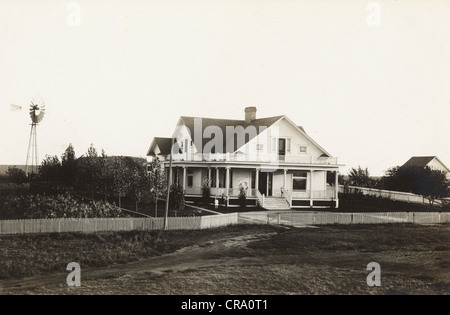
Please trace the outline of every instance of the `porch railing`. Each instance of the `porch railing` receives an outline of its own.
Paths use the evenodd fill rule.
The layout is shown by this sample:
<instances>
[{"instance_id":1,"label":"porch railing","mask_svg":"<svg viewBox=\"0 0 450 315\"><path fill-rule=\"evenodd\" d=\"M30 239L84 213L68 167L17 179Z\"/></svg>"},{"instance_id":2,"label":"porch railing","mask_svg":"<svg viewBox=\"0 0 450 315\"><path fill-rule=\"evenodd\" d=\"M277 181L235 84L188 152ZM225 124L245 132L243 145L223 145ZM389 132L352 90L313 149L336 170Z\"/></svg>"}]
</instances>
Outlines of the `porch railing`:
<instances>
[{"instance_id":1,"label":"porch railing","mask_svg":"<svg viewBox=\"0 0 450 315\"><path fill-rule=\"evenodd\" d=\"M255 189L257 198L258 198L258 203L260 207L264 207L264 195L262 195L258 189Z\"/></svg>"},{"instance_id":2,"label":"porch railing","mask_svg":"<svg viewBox=\"0 0 450 315\"><path fill-rule=\"evenodd\" d=\"M298 191L284 190L283 188L282 193L289 205L292 205L292 199L336 199L336 193L335 189L321 190L314 190ZM214 187L210 187L210 195L213 197L219 197L227 195L227 189L222 187L218 188ZM254 198L258 198L260 204L262 204L264 197L257 189L247 189L246 194L247 198L249 197ZM203 192L201 187L185 187L185 195L194 195L201 196ZM228 196L233 197L238 197L240 193L240 188L228 188Z\"/></svg>"},{"instance_id":3,"label":"porch railing","mask_svg":"<svg viewBox=\"0 0 450 315\"><path fill-rule=\"evenodd\" d=\"M289 205L290 206L292 207L292 192L288 190L283 189L282 194L285 198Z\"/></svg>"},{"instance_id":4,"label":"porch railing","mask_svg":"<svg viewBox=\"0 0 450 315\"><path fill-rule=\"evenodd\" d=\"M231 188L225 189L227 188L220 188L212 187L211 186L210 191L211 196L218 196L227 195L227 190L228 192L228 196L237 197L240 195L240 189L238 188ZM255 189L247 189L246 192L246 196L249 197L257 197L257 190Z\"/></svg>"},{"instance_id":5,"label":"porch railing","mask_svg":"<svg viewBox=\"0 0 450 315\"><path fill-rule=\"evenodd\" d=\"M233 196L235 197L240 195L240 189L238 188L231 188L227 191L229 192L229 196ZM246 196L249 197L257 197L257 190L255 189L247 189L246 192Z\"/></svg>"},{"instance_id":6,"label":"porch railing","mask_svg":"<svg viewBox=\"0 0 450 315\"><path fill-rule=\"evenodd\" d=\"M333 157L316 157L309 155L293 154L281 155L270 153L245 154L239 153L210 153L196 154L178 153L172 155L173 161L213 161L248 162L274 162L289 163L308 164L331 165L337 165L337 158ZM170 154L165 157L161 157L162 160L169 160Z\"/></svg>"},{"instance_id":7,"label":"porch railing","mask_svg":"<svg viewBox=\"0 0 450 315\"><path fill-rule=\"evenodd\" d=\"M330 189L328 190L313 190L312 193L312 198L315 199L331 199L335 198L335 190Z\"/></svg>"},{"instance_id":8,"label":"porch railing","mask_svg":"<svg viewBox=\"0 0 450 315\"><path fill-rule=\"evenodd\" d=\"M317 190L295 191L291 192L291 199L334 199L336 194L334 189L330 190Z\"/></svg>"}]
</instances>

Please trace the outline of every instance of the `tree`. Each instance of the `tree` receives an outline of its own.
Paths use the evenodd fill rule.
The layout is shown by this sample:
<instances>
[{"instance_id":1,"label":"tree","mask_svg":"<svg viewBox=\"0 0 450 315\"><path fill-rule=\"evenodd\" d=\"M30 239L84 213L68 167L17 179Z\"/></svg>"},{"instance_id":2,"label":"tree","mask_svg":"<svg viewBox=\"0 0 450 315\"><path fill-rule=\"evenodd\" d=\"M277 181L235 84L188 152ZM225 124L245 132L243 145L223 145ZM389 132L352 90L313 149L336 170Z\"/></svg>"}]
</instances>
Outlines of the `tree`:
<instances>
[{"instance_id":1,"label":"tree","mask_svg":"<svg viewBox=\"0 0 450 315\"><path fill-rule=\"evenodd\" d=\"M211 179L207 177L203 179L202 192L202 198L203 204L207 206L208 205L210 204L211 191L210 190L211 183Z\"/></svg>"},{"instance_id":2,"label":"tree","mask_svg":"<svg viewBox=\"0 0 450 315\"><path fill-rule=\"evenodd\" d=\"M112 166L108 162L108 158L103 149L100 156L92 143L86 154L77 159L78 177L77 186L82 190L89 190L94 198L94 193L103 195L106 202L110 190L113 176L111 170Z\"/></svg>"},{"instance_id":3,"label":"tree","mask_svg":"<svg viewBox=\"0 0 450 315\"><path fill-rule=\"evenodd\" d=\"M449 183L446 178L446 173L438 170L431 169L428 167L424 169L425 175L422 183L419 187L418 194L422 195L428 199L431 207L432 207L436 199L443 198L449 196Z\"/></svg>"},{"instance_id":4,"label":"tree","mask_svg":"<svg viewBox=\"0 0 450 315\"><path fill-rule=\"evenodd\" d=\"M131 188L133 173L136 168L141 169L147 164L145 159L121 156L115 158L112 171L109 171L112 175L111 183L112 189L119 197L119 207L121 207L121 198L127 196L127 194L132 193Z\"/></svg>"},{"instance_id":5,"label":"tree","mask_svg":"<svg viewBox=\"0 0 450 315\"><path fill-rule=\"evenodd\" d=\"M91 144L86 154L77 159L78 174L79 173L77 185L80 189L85 190L89 190L91 193L91 197L94 198L94 193L98 191L98 179L100 175L99 163L98 156L97 152L93 144Z\"/></svg>"},{"instance_id":6,"label":"tree","mask_svg":"<svg viewBox=\"0 0 450 315\"><path fill-rule=\"evenodd\" d=\"M140 167L135 167L132 175L130 179L129 189L131 195L135 202L136 208L137 213L139 209L138 207L140 202L144 200L150 200L150 188L151 186L150 177L147 173L144 168Z\"/></svg>"},{"instance_id":7,"label":"tree","mask_svg":"<svg viewBox=\"0 0 450 315\"><path fill-rule=\"evenodd\" d=\"M239 197L238 195L240 205L245 208L246 207L247 191L247 187L243 186L245 185L240 184L239 187Z\"/></svg>"},{"instance_id":8,"label":"tree","mask_svg":"<svg viewBox=\"0 0 450 315\"><path fill-rule=\"evenodd\" d=\"M177 184L173 184L170 189L170 195L169 200L171 207L175 212L175 213L179 212L183 212L185 208L185 202L184 191L183 187Z\"/></svg>"},{"instance_id":9,"label":"tree","mask_svg":"<svg viewBox=\"0 0 450 315\"><path fill-rule=\"evenodd\" d=\"M349 184L353 186L366 187L373 187L375 183L373 179L371 179L369 173L368 168L362 169L359 165L357 169L353 168L350 170L348 175L349 177Z\"/></svg>"},{"instance_id":10,"label":"tree","mask_svg":"<svg viewBox=\"0 0 450 315\"><path fill-rule=\"evenodd\" d=\"M448 185L449 185L448 181L446 178L446 173L442 171L431 169L429 167L413 166L408 166L398 167L399 166L389 169L381 181L383 189L408 192L420 195L428 199L431 207L432 207L436 199L442 198L449 195Z\"/></svg>"},{"instance_id":11,"label":"tree","mask_svg":"<svg viewBox=\"0 0 450 315\"><path fill-rule=\"evenodd\" d=\"M113 181L113 190L118 194L119 202L119 209L121 206L121 198L125 196L129 188L129 179L127 175L126 167L124 161L124 157L120 156L118 157L117 157L114 164Z\"/></svg>"},{"instance_id":12,"label":"tree","mask_svg":"<svg viewBox=\"0 0 450 315\"><path fill-rule=\"evenodd\" d=\"M41 181L47 182L56 183L61 181L61 163L57 155L53 156L46 155L39 168L39 177Z\"/></svg>"},{"instance_id":13,"label":"tree","mask_svg":"<svg viewBox=\"0 0 450 315\"><path fill-rule=\"evenodd\" d=\"M76 182L77 178L77 162L75 156L75 151L73 145L70 143L69 145L62 156L61 161L61 179L63 183L68 185L72 185Z\"/></svg>"},{"instance_id":14,"label":"tree","mask_svg":"<svg viewBox=\"0 0 450 315\"><path fill-rule=\"evenodd\" d=\"M98 180L97 179L99 192L102 196L103 194L106 202L110 191L112 190L113 177L112 168L110 164L109 162L108 164L108 156L106 155L104 150L102 150L102 154L99 158L99 166L100 174Z\"/></svg>"},{"instance_id":15,"label":"tree","mask_svg":"<svg viewBox=\"0 0 450 315\"><path fill-rule=\"evenodd\" d=\"M160 161L158 157L157 157L152 160L149 166L148 172L150 184L150 190L151 198L155 205L155 218L157 215L158 201L163 197L166 190L166 178L164 170Z\"/></svg>"},{"instance_id":16,"label":"tree","mask_svg":"<svg viewBox=\"0 0 450 315\"><path fill-rule=\"evenodd\" d=\"M22 185L28 181L28 180L27 176L24 170L18 168L14 166L15 167L10 167L12 166L8 167L7 173L9 181L14 184L24 186Z\"/></svg>"}]
</instances>

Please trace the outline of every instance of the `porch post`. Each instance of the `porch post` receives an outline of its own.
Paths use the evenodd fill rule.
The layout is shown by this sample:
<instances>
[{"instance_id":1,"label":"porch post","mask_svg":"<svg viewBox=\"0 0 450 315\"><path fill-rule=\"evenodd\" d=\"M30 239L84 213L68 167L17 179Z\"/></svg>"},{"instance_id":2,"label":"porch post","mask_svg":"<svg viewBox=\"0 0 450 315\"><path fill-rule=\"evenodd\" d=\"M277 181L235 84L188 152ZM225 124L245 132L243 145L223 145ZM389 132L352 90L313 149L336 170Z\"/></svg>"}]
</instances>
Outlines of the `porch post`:
<instances>
[{"instance_id":1,"label":"porch post","mask_svg":"<svg viewBox=\"0 0 450 315\"><path fill-rule=\"evenodd\" d=\"M225 185L226 191L226 195L228 198L229 194L230 178L230 167L226 167L226 181Z\"/></svg>"},{"instance_id":2,"label":"porch post","mask_svg":"<svg viewBox=\"0 0 450 315\"><path fill-rule=\"evenodd\" d=\"M338 170L336 170L335 181L335 197L336 203L335 207L338 208L339 206L339 202L338 195L339 189L338 174L339 174Z\"/></svg>"},{"instance_id":3,"label":"porch post","mask_svg":"<svg viewBox=\"0 0 450 315\"><path fill-rule=\"evenodd\" d=\"M260 168L256 168L255 181L255 188L258 192L259 190L259 176Z\"/></svg>"},{"instance_id":4,"label":"porch post","mask_svg":"<svg viewBox=\"0 0 450 315\"><path fill-rule=\"evenodd\" d=\"M313 180L314 170L310 170L310 207L313 207Z\"/></svg>"},{"instance_id":5,"label":"porch post","mask_svg":"<svg viewBox=\"0 0 450 315\"><path fill-rule=\"evenodd\" d=\"M208 187L211 188L211 169L212 168L208 167Z\"/></svg>"},{"instance_id":6,"label":"porch post","mask_svg":"<svg viewBox=\"0 0 450 315\"><path fill-rule=\"evenodd\" d=\"M220 168L216 167L216 195L217 195L219 187L220 178L219 177L219 169Z\"/></svg>"},{"instance_id":7,"label":"porch post","mask_svg":"<svg viewBox=\"0 0 450 315\"><path fill-rule=\"evenodd\" d=\"M182 181L183 191L186 192L186 179L187 167L185 166L181 167L183 168L183 179Z\"/></svg>"},{"instance_id":8,"label":"porch post","mask_svg":"<svg viewBox=\"0 0 450 315\"><path fill-rule=\"evenodd\" d=\"M285 191L287 188L287 169L284 169L284 182L283 187Z\"/></svg>"}]
</instances>

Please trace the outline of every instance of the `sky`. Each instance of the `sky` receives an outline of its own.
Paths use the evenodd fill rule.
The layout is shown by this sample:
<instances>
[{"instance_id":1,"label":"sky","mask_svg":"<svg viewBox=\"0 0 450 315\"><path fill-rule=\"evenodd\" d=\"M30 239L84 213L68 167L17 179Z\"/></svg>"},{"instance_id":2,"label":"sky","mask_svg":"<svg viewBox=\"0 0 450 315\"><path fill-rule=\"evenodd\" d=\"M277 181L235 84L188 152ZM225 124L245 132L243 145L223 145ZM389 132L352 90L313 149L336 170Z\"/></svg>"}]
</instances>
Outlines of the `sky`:
<instances>
[{"instance_id":1,"label":"sky","mask_svg":"<svg viewBox=\"0 0 450 315\"><path fill-rule=\"evenodd\" d=\"M450 1L279 0L188 0L184 1L104 0L79 1L33 0L0 0L0 164L25 164L30 130L29 105L32 99L45 100L46 114L37 131L38 153L41 161L46 154L61 156L68 144L72 142L77 156L84 155L91 143L99 150L104 149L107 155L126 155L144 157L153 137L170 135L180 115L218 118L243 119L245 106L257 106L257 118L284 115L303 127L310 136L341 163L340 172L346 174L351 167L367 167L371 175L380 176L390 167L403 164L412 156L437 156L450 167ZM11 104L22 106L21 110L13 110Z\"/></svg>"}]
</instances>

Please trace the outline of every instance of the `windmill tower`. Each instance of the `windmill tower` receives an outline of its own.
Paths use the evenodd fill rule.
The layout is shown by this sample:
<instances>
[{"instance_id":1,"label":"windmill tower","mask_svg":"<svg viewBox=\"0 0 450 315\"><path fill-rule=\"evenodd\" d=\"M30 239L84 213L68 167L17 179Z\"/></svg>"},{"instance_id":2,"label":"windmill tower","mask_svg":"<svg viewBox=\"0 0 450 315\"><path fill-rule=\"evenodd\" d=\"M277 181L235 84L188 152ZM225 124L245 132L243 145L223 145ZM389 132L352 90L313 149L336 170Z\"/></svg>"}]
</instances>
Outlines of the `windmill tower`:
<instances>
[{"instance_id":1,"label":"windmill tower","mask_svg":"<svg viewBox=\"0 0 450 315\"><path fill-rule=\"evenodd\" d=\"M38 163L38 155L37 138L36 134L37 128L38 123L41 122L45 114L45 105L43 101L39 104L33 100L31 103L29 111L30 117L32 122L31 126L29 143L28 147L26 165L26 174L34 174L35 171L37 171Z\"/></svg>"}]
</instances>

